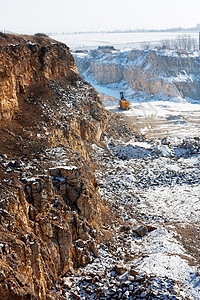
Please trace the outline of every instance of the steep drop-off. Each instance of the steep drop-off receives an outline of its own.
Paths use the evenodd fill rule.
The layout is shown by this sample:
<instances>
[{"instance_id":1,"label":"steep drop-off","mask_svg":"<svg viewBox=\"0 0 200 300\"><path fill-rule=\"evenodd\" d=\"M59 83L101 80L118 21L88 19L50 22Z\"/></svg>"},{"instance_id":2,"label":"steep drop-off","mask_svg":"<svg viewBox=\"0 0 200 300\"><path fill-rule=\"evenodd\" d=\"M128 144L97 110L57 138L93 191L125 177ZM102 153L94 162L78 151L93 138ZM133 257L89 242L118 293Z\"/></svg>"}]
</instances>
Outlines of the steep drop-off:
<instances>
[{"instance_id":1,"label":"steep drop-off","mask_svg":"<svg viewBox=\"0 0 200 300\"><path fill-rule=\"evenodd\" d=\"M62 277L71 268L85 265L98 255L97 244L100 238L102 202L98 192L98 185L93 174L93 167L90 161L88 147L93 143L99 143L101 135L107 126L108 117L94 88L80 78L73 58L66 45L57 42L41 35L31 36L5 35L1 33L0 38L0 151L0 282L0 299L61 299L61 291Z\"/></svg>"},{"instance_id":2,"label":"steep drop-off","mask_svg":"<svg viewBox=\"0 0 200 300\"><path fill-rule=\"evenodd\" d=\"M148 94L164 93L167 97L189 97L193 99L200 99L200 90L199 86L200 78L200 55L198 51L189 52L185 51L163 50L145 50L117 51L100 49L91 51L88 55L79 54L75 54L76 62L79 72L88 76L92 76L97 82L104 85L109 84L118 83L123 80L136 92L138 91L142 91Z\"/></svg>"}]
</instances>

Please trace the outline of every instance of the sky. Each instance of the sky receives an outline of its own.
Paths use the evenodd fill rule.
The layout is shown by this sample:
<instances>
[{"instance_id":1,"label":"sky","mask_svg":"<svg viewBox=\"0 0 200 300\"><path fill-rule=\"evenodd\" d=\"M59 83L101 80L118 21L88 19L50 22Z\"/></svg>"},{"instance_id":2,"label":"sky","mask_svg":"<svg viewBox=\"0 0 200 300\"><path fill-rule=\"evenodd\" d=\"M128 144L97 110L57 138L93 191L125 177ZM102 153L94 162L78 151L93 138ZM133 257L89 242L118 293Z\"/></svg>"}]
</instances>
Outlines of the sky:
<instances>
[{"instance_id":1,"label":"sky","mask_svg":"<svg viewBox=\"0 0 200 300\"><path fill-rule=\"evenodd\" d=\"M162 29L178 27L188 28L189 27L195 27L200 21L200 0L7 0L0 0L0 30L7 30L16 33L25 33L29 34L39 32L49 33L52 32L65 32L88 31L140 29Z\"/></svg>"}]
</instances>

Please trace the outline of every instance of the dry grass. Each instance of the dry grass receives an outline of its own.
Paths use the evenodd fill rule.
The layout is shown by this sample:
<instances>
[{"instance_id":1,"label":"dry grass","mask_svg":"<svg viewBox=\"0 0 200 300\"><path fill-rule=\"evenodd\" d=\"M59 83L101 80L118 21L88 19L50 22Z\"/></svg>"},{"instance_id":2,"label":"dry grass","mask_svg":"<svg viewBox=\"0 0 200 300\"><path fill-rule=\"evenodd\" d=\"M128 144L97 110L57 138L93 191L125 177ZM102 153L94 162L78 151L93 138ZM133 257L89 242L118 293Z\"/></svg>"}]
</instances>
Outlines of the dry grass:
<instances>
[{"instance_id":1,"label":"dry grass","mask_svg":"<svg viewBox=\"0 0 200 300\"><path fill-rule=\"evenodd\" d=\"M47 36L42 35L42 36L35 35L31 36L27 35L7 34L0 32L0 46L4 46L10 44L15 44L22 45L27 43L27 41L29 41L33 43L37 43L39 42L43 45L47 45L54 41ZM55 41L58 43L60 42Z\"/></svg>"},{"instance_id":2,"label":"dry grass","mask_svg":"<svg viewBox=\"0 0 200 300\"><path fill-rule=\"evenodd\" d=\"M181 242L183 246L187 251L190 254L196 259L200 262L200 258L198 252L200 248L200 233L199 224L182 224L184 225L177 223L179 224L174 224L178 235L177 239Z\"/></svg>"}]
</instances>

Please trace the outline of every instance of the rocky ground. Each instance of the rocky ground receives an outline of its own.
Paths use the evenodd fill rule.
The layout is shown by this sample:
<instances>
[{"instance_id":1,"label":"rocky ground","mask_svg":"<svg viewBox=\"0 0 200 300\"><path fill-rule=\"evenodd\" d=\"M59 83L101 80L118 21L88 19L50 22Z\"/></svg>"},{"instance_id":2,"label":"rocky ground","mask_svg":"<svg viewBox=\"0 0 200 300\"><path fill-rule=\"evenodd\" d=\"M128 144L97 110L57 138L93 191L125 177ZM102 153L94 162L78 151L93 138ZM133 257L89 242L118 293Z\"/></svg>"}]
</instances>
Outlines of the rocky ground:
<instances>
[{"instance_id":1,"label":"rocky ground","mask_svg":"<svg viewBox=\"0 0 200 300\"><path fill-rule=\"evenodd\" d=\"M138 120L130 111L125 115L108 112L104 108L97 92L92 86L80 78L74 60L67 47L40 34L33 37L1 34L0 39L0 139L0 299L36 299L40 300L71 299L199 299L199 194L199 138L197 121L192 128L192 135L167 137L166 130L164 135L152 131L152 136L147 134L153 124L151 115L147 124L139 116L140 124L137 129ZM155 124L164 121L153 118ZM176 122L180 125L179 119L168 119ZM193 124L198 119L196 113Z\"/></svg>"},{"instance_id":2,"label":"rocky ground","mask_svg":"<svg viewBox=\"0 0 200 300\"><path fill-rule=\"evenodd\" d=\"M93 162L97 166L96 175L99 185L100 194L106 206L111 209L115 218L111 218L105 228L109 234L99 248L100 256L91 264L66 278L63 293L67 298L84 299L199 299L200 288L199 269L199 252L200 244L199 221L199 182L200 178L199 167L199 159L200 141L198 137L185 138L181 137L168 137L164 134L150 139L133 131L133 119L125 117L121 114L111 114L109 126L103 138L104 147L93 144L91 151Z\"/></svg>"}]
</instances>

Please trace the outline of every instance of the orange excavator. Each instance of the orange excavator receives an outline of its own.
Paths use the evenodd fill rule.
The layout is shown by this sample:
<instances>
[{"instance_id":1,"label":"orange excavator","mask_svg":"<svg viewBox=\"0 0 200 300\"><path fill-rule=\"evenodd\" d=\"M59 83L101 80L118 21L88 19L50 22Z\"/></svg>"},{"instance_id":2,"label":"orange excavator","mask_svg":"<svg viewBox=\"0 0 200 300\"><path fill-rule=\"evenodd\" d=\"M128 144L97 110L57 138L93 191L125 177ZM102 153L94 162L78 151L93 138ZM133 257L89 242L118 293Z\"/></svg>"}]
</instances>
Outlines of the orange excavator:
<instances>
[{"instance_id":1,"label":"orange excavator","mask_svg":"<svg viewBox=\"0 0 200 300\"><path fill-rule=\"evenodd\" d=\"M130 108L130 104L129 101L124 98L124 92L120 92L119 108L120 109L124 110L128 110Z\"/></svg>"}]
</instances>

